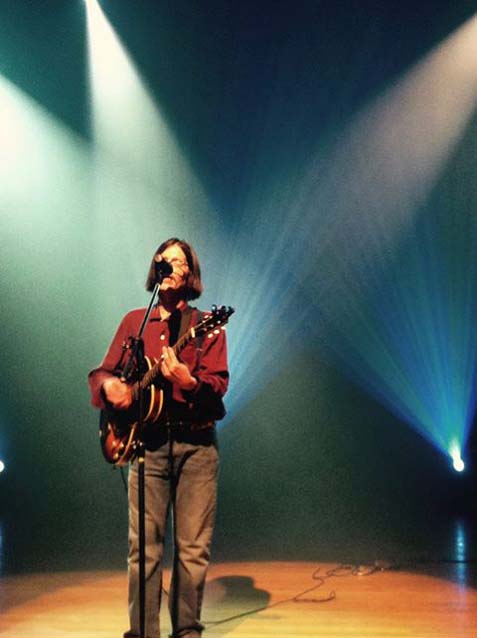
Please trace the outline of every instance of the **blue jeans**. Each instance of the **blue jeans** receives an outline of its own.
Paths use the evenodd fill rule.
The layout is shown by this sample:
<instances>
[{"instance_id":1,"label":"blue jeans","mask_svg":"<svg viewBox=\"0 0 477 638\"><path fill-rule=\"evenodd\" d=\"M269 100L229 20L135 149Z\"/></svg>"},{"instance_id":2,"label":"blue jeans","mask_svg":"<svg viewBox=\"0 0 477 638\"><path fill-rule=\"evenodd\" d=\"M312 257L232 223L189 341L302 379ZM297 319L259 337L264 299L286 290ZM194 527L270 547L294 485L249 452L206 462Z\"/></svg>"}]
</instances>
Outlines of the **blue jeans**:
<instances>
[{"instance_id":1,"label":"blue jeans","mask_svg":"<svg viewBox=\"0 0 477 638\"><path fill-rule=\"evenodd\" d=\"M164 442L152 451L147 450L145 458L145 524L146 546L146 603L145 608L146 638L160 638L159 617L162 583L162 561L169 506L172 512L174 551L169 601L173 638L200 638L203 627L200 622L200 617L204 587L209 560L217 496L218 454L214 431L203 435L176 437ZM138 533L138 471L136 460L129 470L129 548L128 561L130 630L126 635L139 636L139 556Z\"/></svg>"}]
</instances>

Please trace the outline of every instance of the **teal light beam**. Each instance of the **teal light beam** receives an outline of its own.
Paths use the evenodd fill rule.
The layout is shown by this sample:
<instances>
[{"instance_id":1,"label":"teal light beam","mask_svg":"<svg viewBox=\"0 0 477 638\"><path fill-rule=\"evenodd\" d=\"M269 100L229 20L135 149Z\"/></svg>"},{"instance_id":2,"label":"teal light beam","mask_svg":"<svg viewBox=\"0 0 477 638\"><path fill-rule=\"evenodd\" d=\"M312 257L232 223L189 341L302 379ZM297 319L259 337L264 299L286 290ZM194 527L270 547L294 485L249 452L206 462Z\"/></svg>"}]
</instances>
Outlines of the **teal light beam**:
<instances>
[{"instance_id":1,"label":"teal light beam","mask_svg":"<svg viewBox=\"0 0 477 638\"><path fill-rule=\"evenodd\" d=\"M172 236L184 237L193 243L200 244L208 229L210 243L214 245L214 233L209 230L215 226L216 217L211 208L206 194L175 138L170 126L129 53L97 2L87 4L89 65L92 123L94 143L96 264L98 275L98 294L109 318L106 329L103 316L99 329L104 331L104 338L124 311L135 304L145 304L144 283L149 262L154 251L163 239Z\"/></svg>"},{"instance_id":2,"label":"teal light beam","mask_svg":"<svg viewBox=\"0 0 477 638\"><path fill-rule=\"evenodd\" d=\"M267 177L266 168L258 157L255 174L249 179L250 191L244 199L241 227L233 239L234 254L228 263L228 283L237 282L237 304L248 308L237 342L240 352L239 393L258 392L264 381L286 362L287 351L301 346L308 339L328 339L330 348L340 352L341 365L348 371L364 370L358 377L361 384L447 455L454 435L462 448L472 408L473 362L463 355L464 349L472 350L468 323L438 322L439 313L471 317L474 267L461 268L448 277L438 277L453 254L435 255L437 236L429 235L423 248L406 253L407 272L395 263L410 234L414 233L423 210L448 167L475 110L477 94L477 21L472 18L360 111L329 144L319 147L301 176L295 167L278 183ZM459 233L461 259L469 261L471 236ZM326 336L314 326L316 314L327 327ZM451 355L440 348L441 341L448 339L455 354ZM460 273L466 294L454 294ZM466 224L466 213L452 212ZM405 296L409 279L412 296ZM272 354L275 347L280 350L281 357ZM443 387L453 388L440 395Z\"/></svg>"}]
</instances>

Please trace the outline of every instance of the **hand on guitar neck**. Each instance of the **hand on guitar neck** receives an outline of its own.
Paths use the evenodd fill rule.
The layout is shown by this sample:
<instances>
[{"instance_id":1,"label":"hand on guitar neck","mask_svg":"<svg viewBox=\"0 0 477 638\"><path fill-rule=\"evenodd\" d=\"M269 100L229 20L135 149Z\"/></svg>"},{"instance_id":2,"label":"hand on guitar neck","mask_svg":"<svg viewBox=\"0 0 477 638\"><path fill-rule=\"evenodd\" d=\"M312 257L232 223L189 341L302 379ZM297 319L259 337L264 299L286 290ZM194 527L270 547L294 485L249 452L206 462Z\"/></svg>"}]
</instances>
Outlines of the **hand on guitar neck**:
<instances>
[{"instance_id":1,"label":"hand on guitar neck","mask_svg":"<svg viewBox=\"0 0 477 638\"><path fill-rule=\"evenodd\" d=\"M131 406L133 398L131 388L127 383L116 377L111 377L103 383L102 387L106 400L116 409L125 410Z\"/></svg>"},{"instance_id":2,"label":"hand on guitar neck","mask_svg":"<svg viewBox=\"0 0 477 638\"><path fill-rule=\"evenodd\" d=\"M173 383L176 383L182 390L189 391L193 390L199 384L196 378L192 376L187 366L178 360L173 348L169 347L163 347L161 361L161 373L165 379Z\"/></svg>"}]
</instances>

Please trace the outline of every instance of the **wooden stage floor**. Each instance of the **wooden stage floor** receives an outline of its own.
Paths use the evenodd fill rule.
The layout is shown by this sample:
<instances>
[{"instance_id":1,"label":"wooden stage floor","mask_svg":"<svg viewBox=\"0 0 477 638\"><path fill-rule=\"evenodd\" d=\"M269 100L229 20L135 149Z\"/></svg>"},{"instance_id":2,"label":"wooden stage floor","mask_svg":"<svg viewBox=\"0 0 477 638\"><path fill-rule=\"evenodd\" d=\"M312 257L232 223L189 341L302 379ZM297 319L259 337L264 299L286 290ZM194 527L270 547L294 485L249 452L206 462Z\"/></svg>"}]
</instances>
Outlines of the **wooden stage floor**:
<instances>
[{"instance_id":1,"label":"wooden stage floor","mask_svg":"<svg viewBox=\"0 0 477 638\"><path fill-rule=\"evenodd\" d=\"M432 563L404 566L343 566L305 562L242 562L214 564L210 569L203 617L206 627L204 638L230 637L235 638L286 637L359 638L475 638L477 634L477 567L476 563ZM126 574L121 572L58 572L1 577L0 582L0 636L11 638L67 637L82 638L119 638L127 627L126 610ZM164 637L170 632L166 609L161 622Z\"/></svg>"}]
</instances>

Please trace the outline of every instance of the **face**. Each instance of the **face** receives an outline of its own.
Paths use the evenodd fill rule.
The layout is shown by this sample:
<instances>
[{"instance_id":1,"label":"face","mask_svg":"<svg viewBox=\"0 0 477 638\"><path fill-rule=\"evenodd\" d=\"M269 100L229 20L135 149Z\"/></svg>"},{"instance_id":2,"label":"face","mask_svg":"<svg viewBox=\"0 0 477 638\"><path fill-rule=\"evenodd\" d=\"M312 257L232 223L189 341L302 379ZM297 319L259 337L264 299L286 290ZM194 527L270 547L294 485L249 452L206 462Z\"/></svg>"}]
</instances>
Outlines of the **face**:
<instances>
[{"instance_id":1,"label":"face","mask_svg":"<svg viewBox=\"0 0 477 638\"><path fill-rule=\"evenodd\" d=\"M185 287L189 270L185 253L179 245L173 244L165 249L161 254L162 259L168 262L173 267L173 271L171 275L163 279L160 288L161 291L177 291Z\"/></svg>"}]
</instances>

